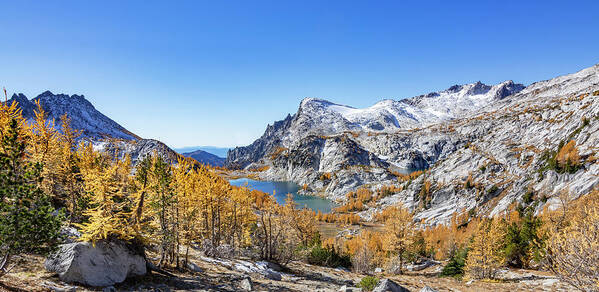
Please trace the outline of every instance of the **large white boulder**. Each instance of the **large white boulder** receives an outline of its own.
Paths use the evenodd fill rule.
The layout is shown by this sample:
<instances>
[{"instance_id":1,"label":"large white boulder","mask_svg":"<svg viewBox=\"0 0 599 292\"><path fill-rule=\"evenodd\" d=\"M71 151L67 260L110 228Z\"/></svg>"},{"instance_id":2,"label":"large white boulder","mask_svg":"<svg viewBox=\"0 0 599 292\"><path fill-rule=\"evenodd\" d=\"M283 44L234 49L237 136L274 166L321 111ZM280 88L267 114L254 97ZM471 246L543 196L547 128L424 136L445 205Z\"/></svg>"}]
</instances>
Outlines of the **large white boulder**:
<instances>
[{"instance_id":1,"label":"large white boulder","mask_svg":"<svg viewBox=\"0 0 599 292\"><path fill-rule=\"evenodd\" d=\"M65 244L61 245L57 252L48 257L45 263L45 268L49 271L57 273L62 281L72 283L74 282L90 286L100 287L113 285L122 282L128 277L146 275L146 261L142 255L124 243L119 241L103 242L98 242L94 245L89 242L81 242Z\"/></svg>"}]
</instances>

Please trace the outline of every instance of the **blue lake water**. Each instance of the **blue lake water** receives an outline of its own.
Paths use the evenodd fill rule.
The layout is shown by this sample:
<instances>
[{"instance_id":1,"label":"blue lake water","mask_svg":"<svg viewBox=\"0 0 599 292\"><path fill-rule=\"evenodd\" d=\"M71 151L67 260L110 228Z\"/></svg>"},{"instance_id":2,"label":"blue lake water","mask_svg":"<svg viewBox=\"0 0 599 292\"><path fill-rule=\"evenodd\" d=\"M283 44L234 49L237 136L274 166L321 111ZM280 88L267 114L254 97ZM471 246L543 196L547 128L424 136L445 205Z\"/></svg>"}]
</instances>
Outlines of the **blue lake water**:
<instances>
[{"instance_id":1,"label":"blue lake water","mask_svg":"<svg viewBox=\"0 0 599 292\"><path fill-rule=\"evenodd\" d=\"M258 190L266 193L273 194L273 190L275 193L275 199L280 204L284 204L287 194L292 194L294 201L301 207L307 207L315 211L319 210L323 213L327 213L331 211L331 209L335 207L334 203L327 199L314 196L298 195L297 192L300 188L299 185L292 182L280 181L259 181L246 178L238 178L240 179L229 180L230 184L236 186L247 186L248 188Z\"/></svg>"}]
</instances>

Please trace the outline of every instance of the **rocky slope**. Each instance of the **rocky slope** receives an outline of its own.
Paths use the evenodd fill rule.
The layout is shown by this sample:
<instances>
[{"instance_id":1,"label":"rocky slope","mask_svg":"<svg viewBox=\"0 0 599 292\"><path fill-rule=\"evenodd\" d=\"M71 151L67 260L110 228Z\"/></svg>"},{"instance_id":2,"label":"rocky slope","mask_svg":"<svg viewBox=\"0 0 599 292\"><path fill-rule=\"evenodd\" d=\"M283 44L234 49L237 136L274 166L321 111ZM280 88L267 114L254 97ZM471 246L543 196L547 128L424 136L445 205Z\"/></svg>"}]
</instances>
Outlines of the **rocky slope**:
<instances>
[{"instance_id":1,"label":"rocky slope","mask_svg":"<svg viewBox=\"0 0 599 292\"><path fill-rule=\"evenodd\" d=\"M428 218L435 222L447 220L454 211L471 210L492 214L505 210L511 202L520 200L527 191L542 203L537 208L554 203L554 198L560 191L569 191L576 198L599 184L599 165L594 158L599 144L599 64L576 73L532 84L526 88L507 82L491 87L478 83L453 87L443 92L429 94L402 101L383 101L368 109L358 110L315 99L304 99L295 115L268 127L267 132L250 146L230 150L227 162L228 167L252 167L267 165L272 167L260 175L265 179L291 180L306 185L310 192L320 193L332 199L341 200L346 192L361 186L376 189L383 185L402 185L404 190L382 199L361 215L368 220L376 210L400 201L417 211L419 218ZM557 151L560 144L575 140L582 164L574 174L546 167L550 151ZM427 169L426 174L408 183L396 179L398 170ZM425 181L431 185L429 192L422 192ZM392 110L403 107L410 115ZM469 175L472 184L465 187Z\"/></svg>"},{"instance_id":2,"label":"rocky slope","mask_svg":"<svg viewBox=\"0 0 599 292\"><path fill-rule=\"evenodd\" d=\"M197 150L195 151L183 153L181 155L192 158L199 162L200 163L207 165L218 167L220 167L224 165L225 159L221 157L215 155L202 150Z\"/></svg>"},{"instance_id":3,"label":"rocky slope","mask_svg":"<svg viewBox=\"0 0 599 292\"><path fill-rule=\"evenodd\" d=\"M35 116L36 103L39 102L49 118L55 121L57 129L60 129L60 117L66 113L71 121L71 127L81 131L80 139L93 143L95 149L106 151L120 157L126 155L130 155L134 163L148 154L156 153L172 163L176 163L179 155L163 143L159 141L150 139L143 139L123 127L99 111L82 95L53 94L49 90L30 100L22 93L14 94L8 103L16 102L21 109L24 117L30 121L34 120Z\"/></svg>"}]
</instances>

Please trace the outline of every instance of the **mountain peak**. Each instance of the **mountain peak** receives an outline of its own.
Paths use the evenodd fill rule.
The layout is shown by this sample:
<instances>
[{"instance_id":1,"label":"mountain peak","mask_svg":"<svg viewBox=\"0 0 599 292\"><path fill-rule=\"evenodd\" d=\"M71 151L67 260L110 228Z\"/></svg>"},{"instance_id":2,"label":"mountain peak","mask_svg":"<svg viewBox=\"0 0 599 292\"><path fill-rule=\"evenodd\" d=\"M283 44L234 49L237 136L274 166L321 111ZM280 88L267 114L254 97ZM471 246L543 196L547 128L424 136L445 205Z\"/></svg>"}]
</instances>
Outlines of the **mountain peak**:
<instances>
[{"instance_id":1,"label":"mountain peak","mask_svg":"<svg viewBox=\"0 0 599 292\"><path fill-rule=\"evenodd\" d=\"M82 130L82 138L101 139L109 137L127 140L136 140L140 138L106 116L100 112L82 95L54 94L48 90L40 94L30 101L26 96L21 93L12 95L11 100L18 102L18 106L22 109L23 117L27 119L34 119L34 113L35 107L33 102L38 100L45 111L49 119L53 119L59 123L61 115L66 114L71 120L71 126L75 129Z\"/></svg>"},{"instance_id":2,"label":"mountain peak","mask_svg":"<svg viewBox=\"0 0 599 292\"><path fill-rule=\"evenodd\" d=\"M331 105L335 103L333 103L327 100L319 98L311 97L305 97L300 103L300 107L302 107L310 105Z\"/></svg>"},{"instance_id":3,"label":"mountain peak","mask_svg":"<svg viewBox=\"0 0 599 292\"><path fill-rule=\"evenodd\" d=\"M22 93L14 93L11 98L10 100L12 100L18 102L19 104L23 104L31 102L27 99L27 97Z\"/></svg>"},{"instance_id":4,"label":"mountain peak","mask_svg":"<svg viewBox=\"0 0 599 292\"><path fill-rule=\"evenodd\" d=\"M45 91L36 97L37 98L43 97L54 96L54 95L51 91L47 90Z\"/></svg>"}]
</instances>

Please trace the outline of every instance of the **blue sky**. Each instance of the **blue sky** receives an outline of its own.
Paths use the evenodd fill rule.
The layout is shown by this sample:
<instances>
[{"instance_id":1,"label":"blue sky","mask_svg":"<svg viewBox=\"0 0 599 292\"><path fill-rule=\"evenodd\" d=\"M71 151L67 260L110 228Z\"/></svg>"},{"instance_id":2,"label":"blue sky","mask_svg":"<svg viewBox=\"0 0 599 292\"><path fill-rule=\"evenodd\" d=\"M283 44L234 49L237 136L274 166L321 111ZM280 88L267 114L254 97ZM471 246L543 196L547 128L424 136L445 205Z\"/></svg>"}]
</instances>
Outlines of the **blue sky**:
<instances>
[{"instance_id":1,"label":"blue sky","mask_svg":"<svg viewBox=\"0 0 599 292\"><path fill-rule=\"evenodd\" d=\"M578 70L599 63L599 1L278 1L0 1L0 86L5 86L9 92L22 92L31 98L47 89L56 93L83 94L101 111L141 137L159 139L173 147L200 145L231 146L248 144L261 135L267 124L296 111L301 99L310 96L359 107L368 106L383 98L403 98L447 88L452 85L480 81L490 84L510 79L527 84Z\"/></svg>"}]
</instances>

